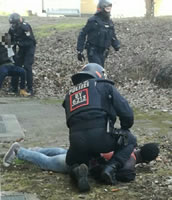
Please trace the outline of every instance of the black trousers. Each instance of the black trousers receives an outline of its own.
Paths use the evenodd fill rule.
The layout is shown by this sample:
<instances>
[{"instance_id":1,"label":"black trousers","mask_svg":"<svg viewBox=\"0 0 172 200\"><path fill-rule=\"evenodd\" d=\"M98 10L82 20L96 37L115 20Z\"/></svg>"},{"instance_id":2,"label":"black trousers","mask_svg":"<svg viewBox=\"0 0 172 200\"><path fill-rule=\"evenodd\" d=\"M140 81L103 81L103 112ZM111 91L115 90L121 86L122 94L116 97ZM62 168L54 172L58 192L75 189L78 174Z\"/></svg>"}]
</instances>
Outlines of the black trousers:
<instances>
[{"instance_id":1,"label":"black trousers","mask_svg":"<svg viewBox=\"0 0 172 200\"><path fill-rule=\"evenodd\" d=\"M100 48L89 46L87 48L87 55L89 63L96 63L102 66L103 68L104 66L105 58L104 51L105 53L105 49L104 48Z\"/></svg>"},{"instance_id":2,"label":"black trousers","mask_svg":"<svg viewBox=\"0 0 172 200\"><path fill-rule=\"evenodd\" d=\"M17 66L24 67L25 71L26 71L26 75L27 89L31 91L32 91L33 83L33 82L32 65L34 61L35 46L31 46L27 47L20 47L18 52L17 53L15 58L16 64ZM13 77L11 82L12 88L14 88L16 91L18 87L18 77Z\"/></svg>"},{"instance_id":3,"label":"black trousers","mask_svg":"<svg viewBox=\"0 0 172 200\"><path fill-rule=\"evenodd\" d=\"M66 163L70 166L77 164L79 164L84 163L88 165L90 160L100 155L100 153L106 153L111 151L115 151L115 153L109 162L117 162L121 164L121 167L123 167L127 160L128 160L136 145L136 139L128 130L128 145L124 146L125 145L118 145L117 143L118 137L117 137L106 132L106 128L96 128L92 129L85 129L77 131L70 131L69 139L70 141L70 145L66 158Z\"/></svg>"}]
</instances>

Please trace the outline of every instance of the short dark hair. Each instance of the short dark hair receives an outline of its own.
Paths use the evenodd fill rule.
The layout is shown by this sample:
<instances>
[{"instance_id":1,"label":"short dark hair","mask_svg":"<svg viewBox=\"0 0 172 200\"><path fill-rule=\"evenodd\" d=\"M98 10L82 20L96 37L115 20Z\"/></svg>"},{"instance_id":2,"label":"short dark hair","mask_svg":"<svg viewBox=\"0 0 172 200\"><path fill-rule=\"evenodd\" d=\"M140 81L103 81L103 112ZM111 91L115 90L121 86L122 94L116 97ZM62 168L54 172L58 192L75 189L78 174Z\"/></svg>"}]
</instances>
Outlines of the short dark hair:
<instances>
[{"instance_id":1,"label":"short dark hair","mask_svg":"<svg viewBox=\"0 0 172 200\"><path fill-rule=\"evenodd\" d=\"M160 151L158 147L158 144L156 143L148 143L144 145L140 148L140 152L142 159L143 162L149 162L155 159L158 155Z\"/></svg>"}]
</instances>

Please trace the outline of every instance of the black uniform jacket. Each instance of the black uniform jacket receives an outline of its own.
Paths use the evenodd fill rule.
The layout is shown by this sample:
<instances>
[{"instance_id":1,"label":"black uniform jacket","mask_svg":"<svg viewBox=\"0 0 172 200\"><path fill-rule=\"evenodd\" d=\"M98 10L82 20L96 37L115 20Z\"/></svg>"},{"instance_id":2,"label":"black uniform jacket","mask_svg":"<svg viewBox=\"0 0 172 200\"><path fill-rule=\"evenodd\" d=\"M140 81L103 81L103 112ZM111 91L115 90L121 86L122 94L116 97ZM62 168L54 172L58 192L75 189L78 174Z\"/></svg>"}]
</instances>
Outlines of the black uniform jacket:
<instances>
[{"instance_id":1,"label":"black uniform jacket","mask_svg":"<svg viewBox=\"0 0 172 200\"><path fill-rule=\"evenodd\" d=\"M81 52L82 52L85 47L86 49L88 45L89 45L101 48L108 48L112 45L114 49L119 48L120 43L116 36L115 31L114 24L112 20L111 19L105 20L101 15L101 13L98 13L88 19L87 23L81 31L78 38L77 45L77 50Z\"/></svg>"},{"instance_id":2,"label":"black uniform jacket","mask_svg":"<svg viewBox=\"0 0 172 200\"><path fill-rule=\"evenodd\" d=\"M19 46L20 47L26 47L34 45L34 46L36 45L36 41L31 27L28 23L24 22L22 22L15 26L16 27L11 26L9 30L9 34L11 35L11 39L12 43Z\"/></svg>"},{"instance_id":3,"label":"black uniform jacket","mask_svg":"<svg viewBox=\"0 0 172 200\"><path fill-rule=\"evenodd\" d=\"M132 109L125 98L121 96L114 86L112 81L101 79L90 79L72 87L67 94L63 103L63 107L65 108L67 125L70 128L76 126L84 128L95 127L105 126L108 119L110 119L113 126L116 121L116 118L119 117L120 123L122 129L127 129L131 128L134 122L134 118Z\"/></svg>"}]
</instances>

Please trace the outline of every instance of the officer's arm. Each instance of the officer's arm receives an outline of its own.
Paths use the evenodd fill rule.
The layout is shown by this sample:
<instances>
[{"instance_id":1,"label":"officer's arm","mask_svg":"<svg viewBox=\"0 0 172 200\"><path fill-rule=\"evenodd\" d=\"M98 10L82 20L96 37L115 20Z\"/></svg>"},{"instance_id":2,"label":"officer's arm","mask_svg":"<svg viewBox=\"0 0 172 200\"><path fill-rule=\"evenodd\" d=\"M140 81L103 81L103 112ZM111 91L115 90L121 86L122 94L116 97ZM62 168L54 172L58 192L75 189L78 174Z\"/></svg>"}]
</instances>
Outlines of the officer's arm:
<instances>
[{"instance_id":1,"label":"officer's arm","mask_svg":"<svg viewBox=\"0 0 172 200\"><path fill-rule=\"evenodd\" d=\"M92 27L93 26L93 22L88 20L86 25L82 29L79 34L77 42L77 51L79 52L83 52L85 45L86 37L88 33Z\"/></svg>"},{"instance_id":2,"label":"officer's arm","mask_svg":"<svg viewBox=\"0 0 172 200\"><path fill-rule=\"evenodd\" d=\"M65 99L62 104L62 107L65 108Z\"/></svg>"},{"instance_id":3,"label":"officer's arm","mask_svg":"<svg viewBox=\"0 0 172 200\"><path fill-rule=\"evenodd\" d=\"M113 35L111 43L113 48L116 50L114 51L119 51L120 47L120 42L117 37L115 32L115 28L113 26Z\"/></svg>"},{"instance_id":4,"label":"officer's arm","mask_svg":"<svg viewBox=\"0 0 172 200\"><path fill-rule=\"evenodd\" d=\"M8 32L8 33L11 37L11 44L14 45L15 45L15 41L16 42L14 37L14 33L11 29L11 27Z\"/></svg>"},{"instance_id":5,"label":"officer's arm","mask_svg":"<svg viewBox=\"0 0 172 200\"><path fill-rule=\"evenodd\" d=\"M21 27L24 32L26 36L32 39L31 36L31 29L30 25L24 22L24 23L21 24Z\"/></svg>"},{"instance_id":6,"label":"officer's arm","mask_svg":"<svg viewBox=\"0 0 172 200\"><path fill-rule=\"evenodd\" d=\"M121 96L119 92L117 91L115 87L113 87L112 90L112 103L118 117L119 117L121 128L126 130L127 129L131 128L134 122L134 116L133 111L128 102L125 98Z\"/></svg>"}]
</instances>

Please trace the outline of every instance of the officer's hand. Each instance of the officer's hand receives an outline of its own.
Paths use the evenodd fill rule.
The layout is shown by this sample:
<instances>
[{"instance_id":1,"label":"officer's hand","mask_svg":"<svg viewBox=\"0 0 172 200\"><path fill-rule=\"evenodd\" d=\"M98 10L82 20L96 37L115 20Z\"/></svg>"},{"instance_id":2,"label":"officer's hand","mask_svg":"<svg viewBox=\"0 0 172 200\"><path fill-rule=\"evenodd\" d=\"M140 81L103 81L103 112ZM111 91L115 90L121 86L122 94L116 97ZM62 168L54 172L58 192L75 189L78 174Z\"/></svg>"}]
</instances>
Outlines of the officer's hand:
<instances>
[{"instance_id":1,"label":"officer's hand","mask_svg":"<svg viewBox=\"0 0 172 200\"><path fill-rule=\"evenodd\" d=\"M117 40L113 40L113 42L112 46L114 47L115 51L119 51L120 47L120 41L116 39Z\"/></svg>"},{"instance_id":2,"label":"officer's hand","mask_svg":"<svg viewBox=\"0 0 172 200\"><path fill-rule=\"evenodd\" d=\"M115 49L114 47L115 51L119 51L120 47L115 47Z\"/></svg>"},{"instance_id":3,"label":"officer's hand","mask_svg":"<svg viewBox=\"0 0 172 200\"><path fill-rule=\"evenodd\" d=\"M77 56L78 60L82 62L85 61L85 58L83 53L82 52L78 52Z\"/></svg>"}]
</instances>

